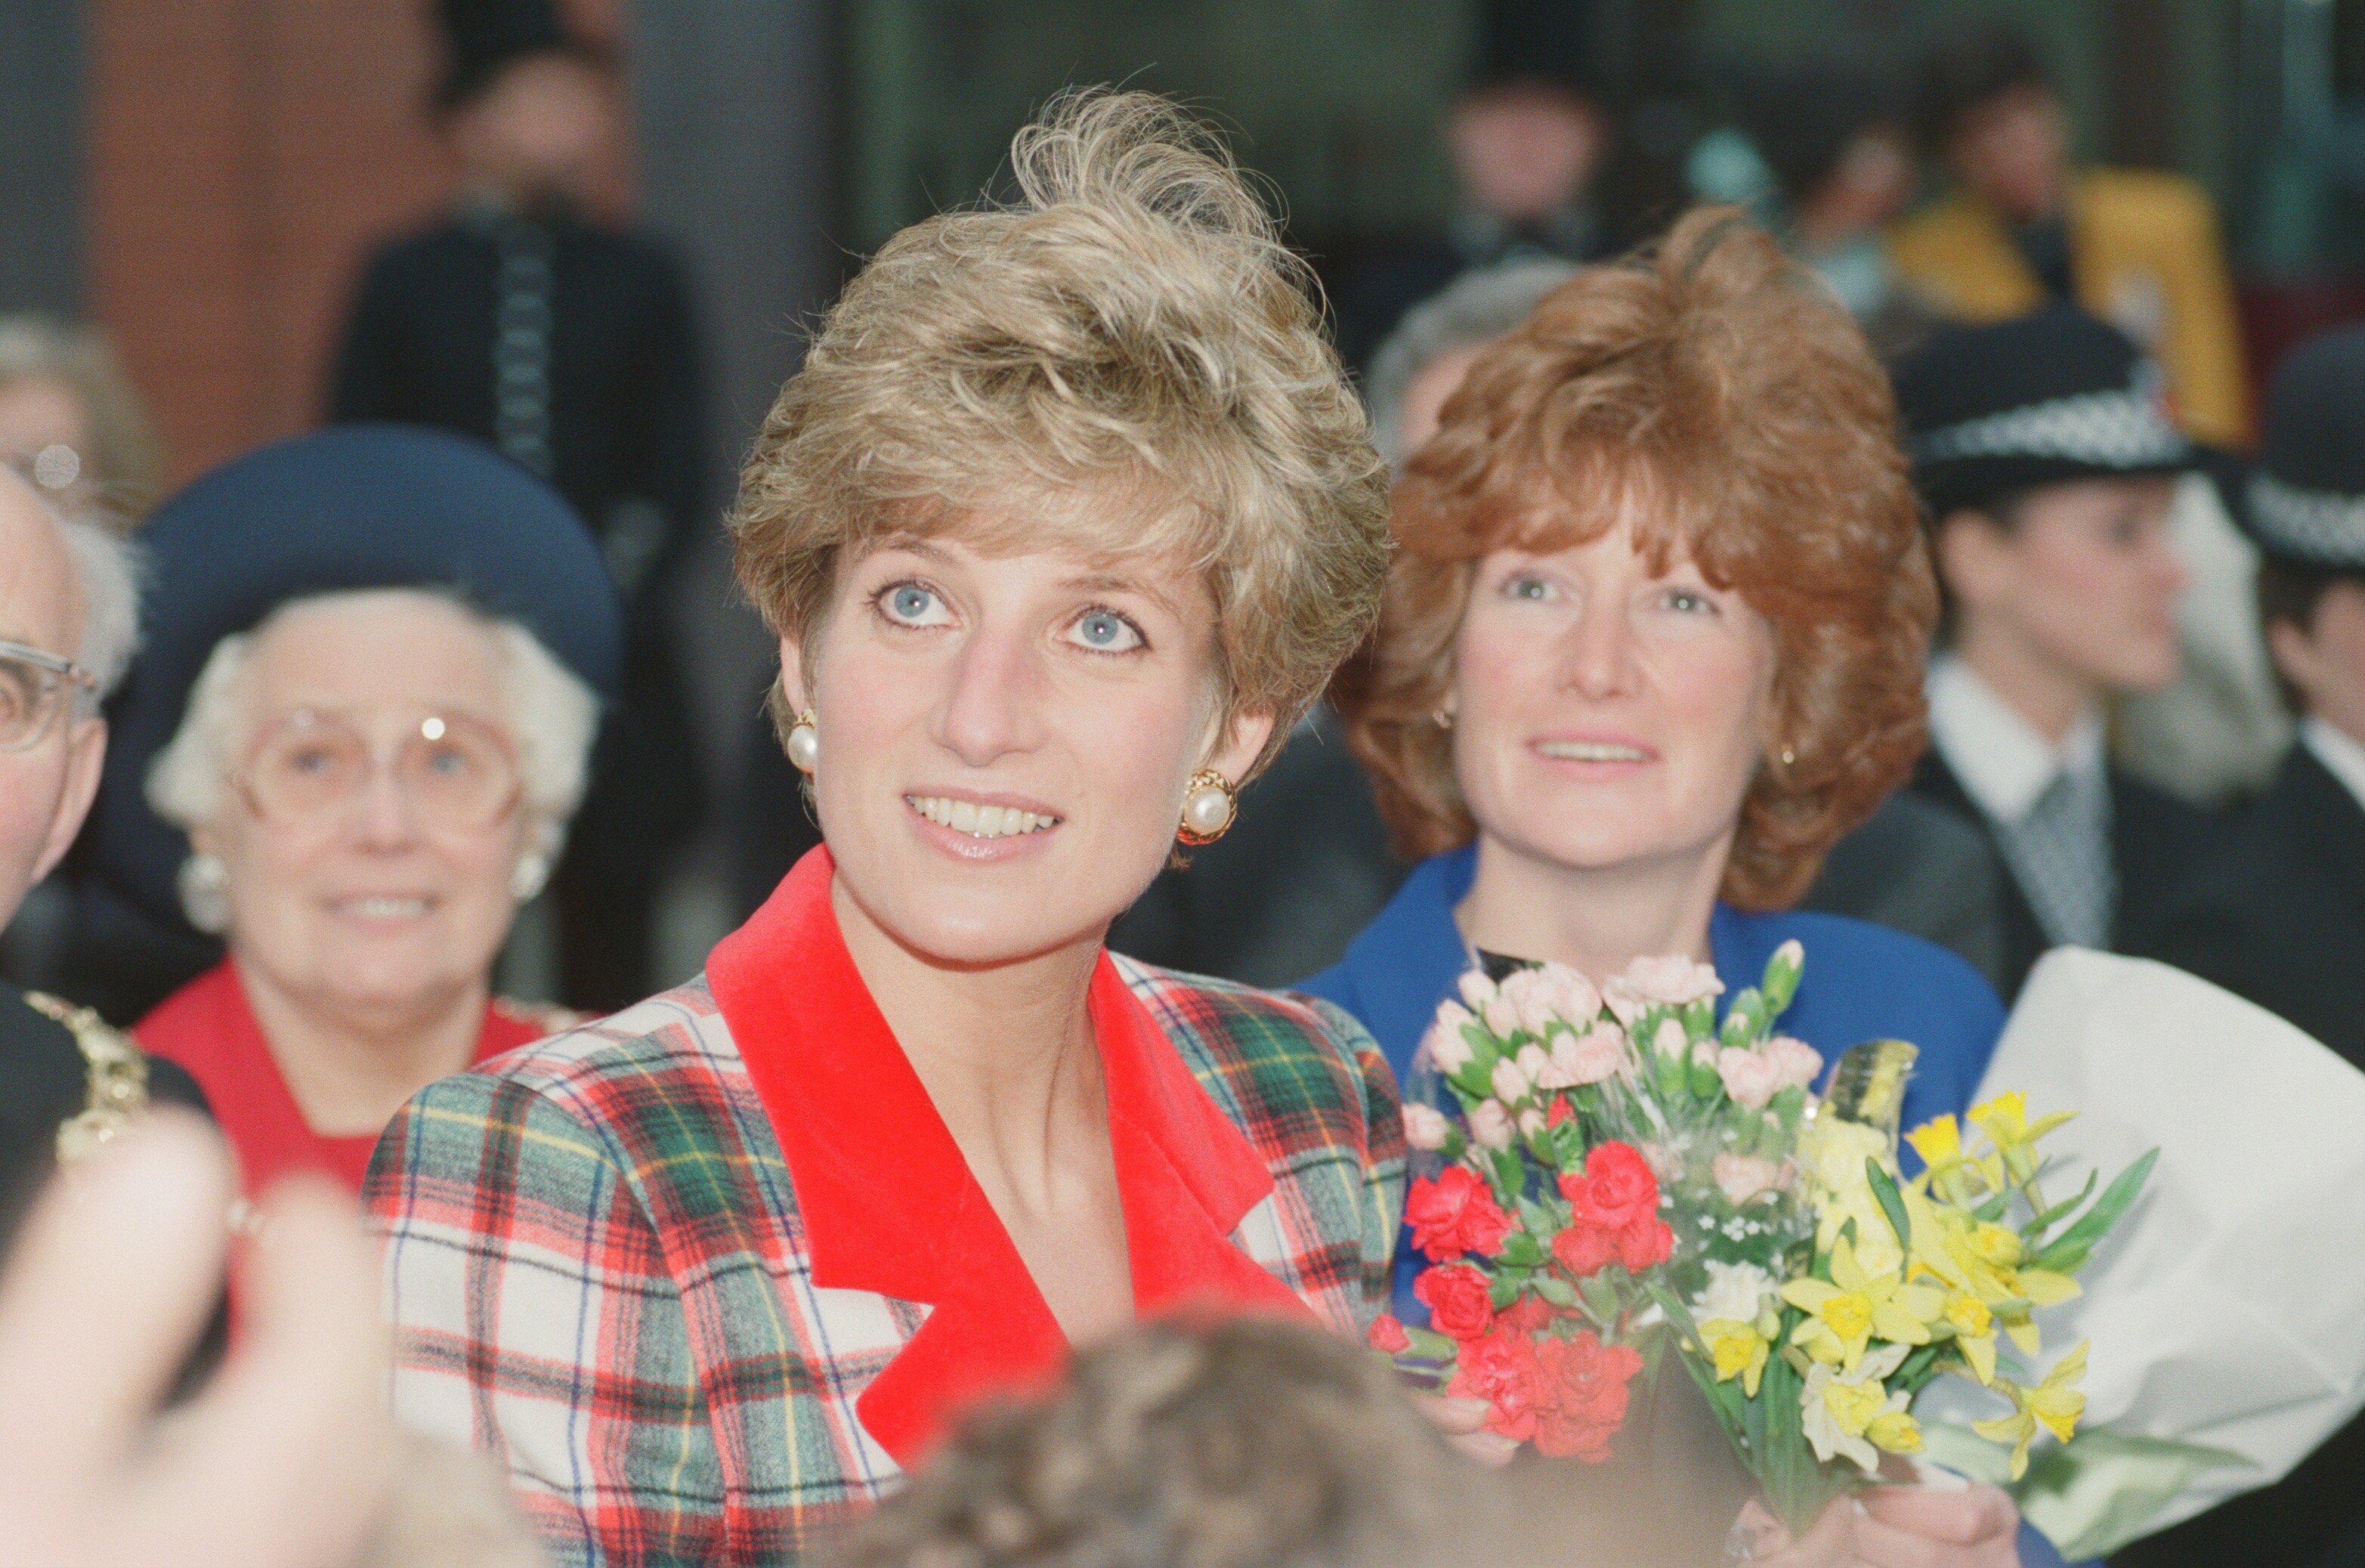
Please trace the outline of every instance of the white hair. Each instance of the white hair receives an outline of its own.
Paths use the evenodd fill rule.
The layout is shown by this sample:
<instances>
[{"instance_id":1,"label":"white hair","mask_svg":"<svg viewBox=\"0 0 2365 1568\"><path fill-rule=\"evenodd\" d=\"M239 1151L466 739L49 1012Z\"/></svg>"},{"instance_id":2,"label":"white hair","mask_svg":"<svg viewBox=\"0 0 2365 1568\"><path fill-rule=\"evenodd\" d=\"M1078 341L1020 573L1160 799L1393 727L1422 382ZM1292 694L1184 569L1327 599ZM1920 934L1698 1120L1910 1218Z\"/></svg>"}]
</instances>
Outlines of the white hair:
<instances>
[{"instance_id":1,"label":"white hair","mask_svg":"<svg viewBox=\"0 0 2365 1568\"><path fill-rule=\"evenodd\" d=\"M1399 468L1410 454L1403 449L1404 399L1412 382L1429 364L1449 353L1490 342L1514 330L1545 297L1578 270L1575 264L1555 258L1529 257L1473 269L1407 312L1375 352L1362 386L1376 446L1393 468Z\"/></svg>"},{"instance_id":2,"label":"white hair","mask_svg":"<svg viewBox=\"0 0 2365 1568\"><path fill-rule=\"evenodd\" d=\"M96 681L92 706L120 680L138 646L140 564L136 548L121 537L93 521L62 516L42 498L59 530L73 566L83 605L82 627L73 661Z\"/></svg>"},{"instance_id":3,"label":"white hair","mask_svg":"<svg viewBox=\"0 0 2365 1568\"><path fill-rule=\"evenodd\" d=\"M485 632L495 648L509 733L518 753L524 810L544 834L539 848L554 856L585 788L588 755L599 720L599 700L586 684L551 655L530 631L513 620L487 616L451 594L428 588L330 591L284 602L252 631L225 637L215 647L191 689L180 725L149 768L144 790L157 814L187 831L216 820L236 752L243 742L238 697L257 641L292 612L398 596L419 599L457 609Z\"/></svg>"}]
</instances>

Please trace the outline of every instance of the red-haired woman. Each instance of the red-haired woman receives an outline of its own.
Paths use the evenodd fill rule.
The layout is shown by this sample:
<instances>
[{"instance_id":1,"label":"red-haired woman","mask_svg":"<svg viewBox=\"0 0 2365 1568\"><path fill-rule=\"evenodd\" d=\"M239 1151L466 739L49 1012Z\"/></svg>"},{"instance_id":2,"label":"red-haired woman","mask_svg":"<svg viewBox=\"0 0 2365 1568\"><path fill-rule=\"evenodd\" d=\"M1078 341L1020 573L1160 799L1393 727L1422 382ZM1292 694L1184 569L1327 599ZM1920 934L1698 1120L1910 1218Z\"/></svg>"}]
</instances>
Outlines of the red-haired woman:
<instances>
[{"instance_id":1,"label":"red-haired woman","mask_svg":"<svg viewBox=\"0 0 2365 1568\"><path fill-rule=\"evenodd\" d=\"M1478 358L1394 495L1395 560L1370 672L1341 705L1400 851L1426 857L1339 964L1303 986L1362 1021L1403 1080L1438 1003L1483 954L1559 962L1607 978L1640 957L1678 953L1712 967L1729 992L1753 982L1784 940L1804 944L1806 975L1781 1025L1826 1057L1877 1036L1911 1040L1922 1051L1906 1099L1907 1124L1964 1106L1994 1047L2004 1014L1990 987L1967 963L1933 944L1844 917L1789 912L1832 846L1907 777L1924 743L1923 655L1937 601L1885 376L1845 314L1759 233L1710 210L1687 217L1653 254L1580 273ZM1958 1505L1984 1551L1961 1562L2012 1562L2010 1504L1981 1491ZM1399 1256L1397 1311L1426 1320L1407 1288L1418 1260ZM1863 1538L1894 1524L1857 1524L1856 1557L1889 1562Z\"/></svg>"}]
</instances>

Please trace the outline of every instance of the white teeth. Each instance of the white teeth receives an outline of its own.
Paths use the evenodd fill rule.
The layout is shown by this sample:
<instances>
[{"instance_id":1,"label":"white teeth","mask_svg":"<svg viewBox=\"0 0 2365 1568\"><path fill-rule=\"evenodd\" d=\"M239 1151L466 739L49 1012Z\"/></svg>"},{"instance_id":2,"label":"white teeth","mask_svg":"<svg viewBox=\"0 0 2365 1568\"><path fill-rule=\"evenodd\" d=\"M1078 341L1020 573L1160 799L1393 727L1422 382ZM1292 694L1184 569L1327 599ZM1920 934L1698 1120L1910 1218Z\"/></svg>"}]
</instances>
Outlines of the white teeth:
<instances>
[{"instance_id":1,"label":"white teeth","mask_svg":"<svg viewBox=\"0 0 2365 1568\"><path fill-rule=\"evenodd\" d=\"M341 908L368 919L390 919L413 918L426 914L429 902L422 898L386 897L372 896L342 901Z\"/></svg>"},{"instance_id":2,"label":"white teeth","mask_svg":"<svg viewBox=\"0 0 2365 1568\"><path fill-rule=\"evenodd\" d=\"M1608 743L1548 742L1539 745L1538 750L1548 758L1599 762L1627 762L1646 760L1646 754L1638 748Z\"/></svg>"},{"instance_id":3,"label":"white teeth","mask_svg":"<svg viewBox=\"0 0 2365 1568\"><path fill-rule=\"evenodd\" d=\"M1039 832L1056 823L1059 818L1026 812L1019 808L987 805L946 798L906 796L906 804L929 821L978 838L994 838Z\"/></svg>"}]
</instances>

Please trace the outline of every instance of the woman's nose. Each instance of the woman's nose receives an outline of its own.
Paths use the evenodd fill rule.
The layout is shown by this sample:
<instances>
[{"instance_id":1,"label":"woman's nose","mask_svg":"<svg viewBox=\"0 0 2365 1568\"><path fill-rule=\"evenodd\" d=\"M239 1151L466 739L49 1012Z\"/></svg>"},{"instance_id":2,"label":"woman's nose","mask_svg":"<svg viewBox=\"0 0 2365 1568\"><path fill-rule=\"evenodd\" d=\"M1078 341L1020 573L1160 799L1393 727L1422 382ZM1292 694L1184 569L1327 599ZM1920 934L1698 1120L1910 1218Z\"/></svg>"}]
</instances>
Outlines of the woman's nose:
<instances>
[{"instance_id":1,"label":"woman's nose","mask_svg":"<svg viewBox=\"0 0 2365 1568\"><path fill-rule=\"evenodd\" d=\"M1564 683L1586 698L1597 700L1623 693L1631 685L1633 668L1633 633L1625 616L1607 608L1581 613L1565 635L1564 653Z\"/></svg>"},{"instance_id":2,"label":"woman's nose","mask_svg":"<svg viewBox=\"0 0 2365 1568\"><path fill-rule=\"evenodd\" d=\"M981 767L1010 753L1028 749L1038 733L1043 695L1037 661L1026 636L982 627L965 640L950 666L950 682L939 712L939 739L966 765Z\"/></svg>"},{"instance_id":3,"label":"woman's nose","mask_svg":"<svg viewBox=\"0 0 2365 1568\"><path fill-rule=\"evenodd\" d=\"M415 805L390 768L375 767L360 785L351 804L350 831L358 844L370 848L387 849L407 847L419 837Z\"/></svg>"}]
</instances>

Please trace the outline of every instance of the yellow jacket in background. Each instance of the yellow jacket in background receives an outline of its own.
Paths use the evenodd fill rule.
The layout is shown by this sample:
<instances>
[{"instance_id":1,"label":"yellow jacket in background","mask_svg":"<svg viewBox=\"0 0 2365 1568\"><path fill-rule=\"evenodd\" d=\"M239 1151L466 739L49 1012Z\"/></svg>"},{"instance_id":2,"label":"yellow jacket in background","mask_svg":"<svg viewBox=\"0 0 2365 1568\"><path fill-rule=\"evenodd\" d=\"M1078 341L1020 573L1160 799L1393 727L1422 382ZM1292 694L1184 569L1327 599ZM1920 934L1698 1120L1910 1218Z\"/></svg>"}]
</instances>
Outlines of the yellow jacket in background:
<instances>
[{"instance_id":1,"label":"yellow jacket in background","mask_svg":"<svg viewBox=\"0 0 2365 1568\"><path fill-rule=\"evenodd\" d=\"M2196 184L2178 174L2147 171L2095 169L2076 175L2067 212L2073 284L2079 306L2127 331L2156 356L2164 370L2180 424L2197 441L2227 447L2247 447L2251 436L2250 399L2232 286L2211 200ZM1976 323L2008 319L2041 306L2046 293L1997 213L1968 193L1957 192L1895 226L1889 238L1898 274L1949 314Z\"/></svg>"}]
</instances>

